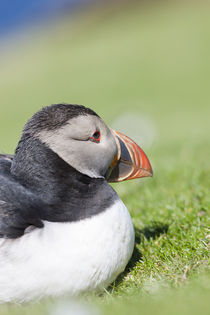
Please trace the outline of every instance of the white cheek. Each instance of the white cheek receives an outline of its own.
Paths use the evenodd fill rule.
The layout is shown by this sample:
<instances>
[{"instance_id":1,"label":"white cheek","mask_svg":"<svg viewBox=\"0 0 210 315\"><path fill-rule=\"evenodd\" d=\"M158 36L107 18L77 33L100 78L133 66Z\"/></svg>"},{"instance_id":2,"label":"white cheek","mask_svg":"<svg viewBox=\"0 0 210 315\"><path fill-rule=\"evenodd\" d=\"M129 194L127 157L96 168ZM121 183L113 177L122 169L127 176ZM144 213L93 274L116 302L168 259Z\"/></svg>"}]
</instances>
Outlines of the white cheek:
<instances>
[{"instance_id":1,"label":"white cheek","mask_svg":"<svg viewBox=\"0 0 210 315\"><path fill-rule=\"evenodd\" d=\"M105 131L101 131L101 138L100 143L96 143L86 140L88 141L77 140L73 138L76 137L79 139L79 136L83 137L87 134L92 134L95 130L94 124L89 124L93 127L89 127L84 126L82 136L80 128L82 128L80 124L76 123L75 119L75 125L73 125L73 118L72 123L68 124L56 131L42 131L37 135L38 139L46 145L59 156L63 160L74 168L81 173L93 178L102 178L105 174L114 157L117 152L117 147L116 143L112 134L106 126L100 127ZM81 119L80 117L80 122L85 118Z\"/></svg>"},{"instance_id":2,"label":"white cheek","mask_svg":"<svg viewBox=\"0 0 210 315\"><path fill-rule=\"evenodd\" d=\"M68 164L74 168L81 173L93 178L98 178L102 177L98 171L98 169L94 167L96 165L93 161L94 154L95 148L95 144L91 142L85 141L80 141L64 137L62 133L53 134L52 136L49 132L45 133L41 132L43 134L39 135L39 139L53 151L62 159Z\"/></svg>"}]
</instances>

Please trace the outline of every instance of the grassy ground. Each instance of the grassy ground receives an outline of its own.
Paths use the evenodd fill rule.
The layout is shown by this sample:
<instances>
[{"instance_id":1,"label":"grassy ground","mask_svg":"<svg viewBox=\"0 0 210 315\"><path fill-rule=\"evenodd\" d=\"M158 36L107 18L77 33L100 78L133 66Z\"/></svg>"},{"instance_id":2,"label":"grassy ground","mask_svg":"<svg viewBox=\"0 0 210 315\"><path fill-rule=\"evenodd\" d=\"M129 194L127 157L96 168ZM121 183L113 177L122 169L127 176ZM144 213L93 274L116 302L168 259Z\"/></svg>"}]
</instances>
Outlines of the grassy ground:
<instances>
[{"instance_id":1,"label":"grassy ground","mask_svg":"<svg viewBox=\"0 0 210 315\"><path fill-rule=\"evenodd\" d=\"M0 134L1 152L13 152L23 125L33 112L42 106L63 101L88 105L93 108L110 124L122 114L138 118L135 130L123 125L120 131L127 131L131 137L136 137L143 117L147 117L154 128L152 138L154 143L147 149L154 171L154 178L134 181L113 185L131 212L136 231L136 248L132 259L124 274L105 292L100 296L88 296L82 299L95 306L104 314L114 314L118 311L123 314L190 314L209 314L209 298L210 284L208 246L210 236L209 225L210 196L209 192L210 182L209 146L210 124L210 95L209 91L210 71L210 32L209 5L204 3L197 4L188 2L188 4L158 5L143 6L131 5L120 10L116 8L99 8L86 14L81 14L71 22L66 19L60 23L49 27L41 34L37 32L31 33L27 41L20 40L3 53L0 62L1 73L0 80ZM36 314L45 313L54 305L55 301L49 301L36 305L23 307L11 306L3 306L0 310L0 314Z\"/></svg>"}]
</instances>

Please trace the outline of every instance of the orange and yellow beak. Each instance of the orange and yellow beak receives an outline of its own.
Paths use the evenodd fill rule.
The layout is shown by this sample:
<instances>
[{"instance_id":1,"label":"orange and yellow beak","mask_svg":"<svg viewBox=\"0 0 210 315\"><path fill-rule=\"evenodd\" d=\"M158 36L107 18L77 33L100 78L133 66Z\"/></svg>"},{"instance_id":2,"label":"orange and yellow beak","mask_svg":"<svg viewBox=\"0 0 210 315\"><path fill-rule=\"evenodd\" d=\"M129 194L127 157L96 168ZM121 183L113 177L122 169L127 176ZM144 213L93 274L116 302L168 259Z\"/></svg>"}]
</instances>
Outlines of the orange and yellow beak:
<instances>
[{"instance_id":1,"label":"orange and yellow beak","mask_svg":"<svg viewBox=\"0 0 210 315\"><path fill-rule=\"evenodd\" d=\"M108 182L118 182L138 178L153 176L153 173L151 165L146 155L143 151L133 140L121 133L114 130L111 130L114 136L117 144L118 149L118 153L114 158L107 173L106 177Z\"/></svg>"}]
</instances>

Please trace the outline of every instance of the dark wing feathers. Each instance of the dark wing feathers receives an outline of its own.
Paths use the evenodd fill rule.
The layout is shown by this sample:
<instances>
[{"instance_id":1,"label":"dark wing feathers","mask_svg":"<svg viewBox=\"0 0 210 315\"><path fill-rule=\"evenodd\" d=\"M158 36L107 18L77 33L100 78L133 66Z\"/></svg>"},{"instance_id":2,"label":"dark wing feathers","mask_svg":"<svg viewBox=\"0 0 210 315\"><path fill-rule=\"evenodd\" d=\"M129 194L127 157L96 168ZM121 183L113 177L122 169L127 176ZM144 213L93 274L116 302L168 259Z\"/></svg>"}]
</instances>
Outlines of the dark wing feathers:
<instances>
[{"instance_id":1,"label":"dark wing feathers","mask_svg":"<svg viewBox=\"0 0 210 315\"><path fill-rule=\"evenodd\" d=\"M0 200L0 237L7 238L15 238L19 237L23 235L25 230L28 226L33 225L39 228L43 227L43 223L42 222L36 213L32 208L28 209L19 207L10 203Z\"/></svg>"},{"instance_id":2,"label":"dark wing feathers","mask_svg":"<svg viewBox=\"0 0 210 315\"><path fill-rule=\"evenodd\" d=\"M6 155L0 154L0 238L15 238L19 237L23 235L25 230L28 226L33 225L37 227L43 227L43 224L39 216L40 201L31 194L22 186L13 180L10 173L11 164L13 159L13 155Z\"/></svg>"},{"instance_id":3,"label":"dark wing feathers","mask_svg":"<svg viewBox=\"0 0 210 315\"><path fill-rule=\"evenodd\" d=\"M13 155L4 154L0 154L0 159L7 160L7 161L11 161L11 163L13 159Z\"/></svg>"}]
</instances>

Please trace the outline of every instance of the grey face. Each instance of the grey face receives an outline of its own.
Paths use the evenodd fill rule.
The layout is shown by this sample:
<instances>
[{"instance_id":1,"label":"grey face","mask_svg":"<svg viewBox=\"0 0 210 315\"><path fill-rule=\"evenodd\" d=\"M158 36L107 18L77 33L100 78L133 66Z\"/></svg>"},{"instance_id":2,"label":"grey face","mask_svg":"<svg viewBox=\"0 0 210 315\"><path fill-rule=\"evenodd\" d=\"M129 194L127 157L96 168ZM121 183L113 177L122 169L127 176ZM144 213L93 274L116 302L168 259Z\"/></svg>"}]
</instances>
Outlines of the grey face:
<instances>
[{"instance_id":1,"label":"grey face","mask_svg":"<svg viewBox=\"0 0 210 315\"><path fill-rule=\"evenodd\" d=\"M53 131L42 130L36 136L70 165L82 173L92 177L104 177L114 157L117 153L117 145L114 137L110 129L106 125L101 118L91 115L81 115L71 119L62 127Z\"/></svg>"}]
</instances>

